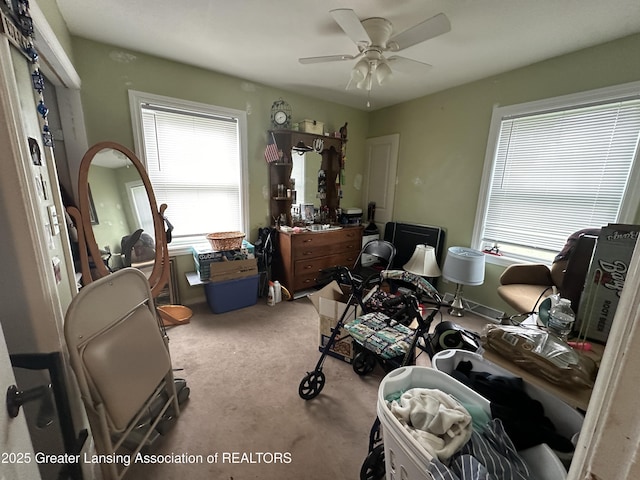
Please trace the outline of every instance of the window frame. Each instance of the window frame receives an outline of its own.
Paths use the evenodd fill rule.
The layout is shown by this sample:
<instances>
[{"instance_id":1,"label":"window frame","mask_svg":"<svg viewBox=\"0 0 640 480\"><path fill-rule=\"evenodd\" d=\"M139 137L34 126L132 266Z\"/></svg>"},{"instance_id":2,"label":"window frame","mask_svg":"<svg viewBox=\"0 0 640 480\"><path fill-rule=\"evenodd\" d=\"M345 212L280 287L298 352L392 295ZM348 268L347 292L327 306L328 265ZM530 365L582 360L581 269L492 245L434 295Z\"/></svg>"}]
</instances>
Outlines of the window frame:
<instances>
[{"instance_id":1,"label":"window frame","mask_svg":"<svg viewBox=\"0 0 640 480\"><path fill-rule=\"evenodd\" d=\"M143 164L147 167L142 122L141 108L143 104L155 104L179 110L186 110L207 115L233 117L237 119L239 132L240 170L240 207L241 223L245 232L249 232L250 221L249 202L249 171L247 137L247 115L245 111L149 93L129 89L128 94L134 141L134 147L136 154ZM174 240L169 246L170 254L177 255L190 253L190 246L197 243L206 243L206 238L202 236L191 236L180 241ZM167 209L167 217L171 219L170 204Z\"/></svg>"},{"instance_id":2,"label":"window frame","mask_svg":"<svg viewBox=\"0 0 640 480\"><path fill-rule=\"evenodd\" d=\"M640 98L640 82L633 82L625 84L529 102L504 106L494 105L491 120L484 162L482 178L479 193L471 244L474 249L483 250L482 235L495 163L502 121L514 116L523 116L573 108L578 106L609 103L623 100ZM629 176L628 184L633 187L627 189L623 196L619 213L616 223L634 223L640 203L640 187L633 188L634 185L640 185L640 147L634 159ZM524 259L508 256L486 255L486 262L493 264L507 266L516 263L525 263ZM545 259L530 259L534 261L551 264Z\"/></svg>"}]
</instances>

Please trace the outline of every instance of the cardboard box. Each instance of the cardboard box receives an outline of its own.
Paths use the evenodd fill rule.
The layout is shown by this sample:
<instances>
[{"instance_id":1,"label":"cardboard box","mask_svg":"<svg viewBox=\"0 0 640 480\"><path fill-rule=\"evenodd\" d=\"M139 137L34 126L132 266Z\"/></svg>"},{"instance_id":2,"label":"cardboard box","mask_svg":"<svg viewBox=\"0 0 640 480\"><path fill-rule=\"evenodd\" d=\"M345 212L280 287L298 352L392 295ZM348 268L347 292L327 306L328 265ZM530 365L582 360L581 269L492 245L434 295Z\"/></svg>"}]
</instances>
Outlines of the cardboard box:
<instances>
[{"instance_id":1,"label":"cardboard box","mask_svg":"<svg viewBox=\"0 0 640 480\"><path fill-rule=\"evenodd\" d=\"M631 259L640 230L640 225L612 224L603 227L598 238L587 276L584 291L579 305L576 327L580 334L592 340L606 342L609 334L626 277Z\"/></svg>"},{"instance_id":2,"label":"cardboard box","mask_svg":"<svg viewBox=\"0 0 640 480\"><path fill-rule=\"evenodd\" d=\"M248 259L244 260L236 260L230 261L214 262L209 265L210 267L209 282L217 282L243 278L256 275L258 274L257 262L256 259Z\"/></svg>"},{"instance_id":3,"label":"cardboard box","mask_svg":"<svg viewBox=\"0 0 640 480\"><path fill-rule=\"evenodd\" d=\"M326 345L338 321L347 307L348 295L345 294L337 282L334 281L308 297L318 312L319 318L319 351L322 351ZM337 358L348 363L352 363L355 355L354 351L353 338L342 328L338 333L333 346L329 350L328 354L333 357ZM351 305L346 322L356 317L356 308Z\"/></svg>"},{"instance_id":4,"label":"cardboard box","mask_svg":"<svg viewBox=\"0 0 640 480\"><path fill-rule=\"evenodd\" d=\"M315 309L319 312L319 304L320 298L325 298L333 300L342 301L346 302L348 298L344 298L344 294L338 283L336 281L332 281L332 282L316 292L309 295L308 294L308 298L312 303Z\"/></svg>"},{"instance_id":5,"label":"cardboard box","mask_svg":"<svg viewBox=\"0 0 640 480\"><path fill-rule=\"evenodd\" d=\"M255 246L243 239L241 248L236 250L222 251L217 251L212 249L210 243L204 243L191 246L192 251L194 258L197 262L215 261L219 261L218 259L232 255L242 254L249 258L253 255L255 255Z\"/></svg>"},{"instance_id":6,"label":"cardboard box","mask_svg":"<svg viewBox=\"0 0 640 480\"><path fill-rule=\"evenodd\" d=\"M324 129L324 123L313 120L305 119L299 123L299 130L303 132L315 134L319 135L323 135Z\"/></svg>"},{"instance_id":7,"label":"cardboard box","mask_svg":"<svg viewBox=\"0 0 640 480\"><path fill-rule=\"evenodd\" d=\"M328 350L328 355L350 364L352 363L355 356L353 343L353 339L349 334L343 339L343 332L340 332L339 337L334 342L334 346ZM318 350L322 352L330 337L321 334L320 343Z\"/></svg>"},{"instance_id":8,"label":"cardboard box","mask_svg":"<svg viewBox=\"0 0 640 480\"><path fill-rule=\"evenodd\" d=\"M192 245L191 248L194 260L195 269L199 276L201 281L209 281L210 275L210 263L236 260L242 260L255 258L255 247L244 239L240 249L227 251L216 251L211 249L211 245L207 243L205 244Z\"/></svg>"}]
</instances>

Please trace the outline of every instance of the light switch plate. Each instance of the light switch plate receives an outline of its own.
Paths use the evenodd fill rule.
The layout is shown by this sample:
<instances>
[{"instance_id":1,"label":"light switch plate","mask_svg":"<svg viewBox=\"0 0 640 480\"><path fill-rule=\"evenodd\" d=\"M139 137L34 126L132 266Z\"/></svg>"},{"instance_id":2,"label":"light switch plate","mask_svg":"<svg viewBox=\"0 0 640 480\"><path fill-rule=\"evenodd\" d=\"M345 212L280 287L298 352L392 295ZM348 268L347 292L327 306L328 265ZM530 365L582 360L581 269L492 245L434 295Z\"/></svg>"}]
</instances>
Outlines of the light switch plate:
<instances>
[{"instance_id":1,"label":"light switch plate","mask_svg":"<svg viewBox=\"0 0 640 480\"><path fill-rule=\"evenodd\" d=\"M47 208L49 219L49 225L51 230L51 234L54 236L60 233L59 221L57 211L55 205L49 205Z\"/></svg>"}]
</instances>

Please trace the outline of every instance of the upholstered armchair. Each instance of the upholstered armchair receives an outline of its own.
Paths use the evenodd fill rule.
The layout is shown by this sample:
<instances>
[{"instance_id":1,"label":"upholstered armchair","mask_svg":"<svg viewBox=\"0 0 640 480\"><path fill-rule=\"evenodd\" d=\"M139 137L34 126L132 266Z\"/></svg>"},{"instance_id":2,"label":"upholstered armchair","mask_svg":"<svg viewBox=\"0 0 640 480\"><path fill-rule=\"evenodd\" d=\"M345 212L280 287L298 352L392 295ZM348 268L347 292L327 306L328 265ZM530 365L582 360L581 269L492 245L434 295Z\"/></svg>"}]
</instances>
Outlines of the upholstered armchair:
<instances>
[{"instance_id":1,"label":"upholstered armchair","mask_svg":"<svg viewBox=\"0 0 640 480\"><path fill-rule=\"evenodd\" d=\"M577 313L580 298L596 241L600 229L585 229L574 233L568 239L562 250L555 258L551 268L543 264L515 264L506 268L500 278L500 285L497 290L498 294L505 302L519 313L536 312L543 300L554 293L554 288L558 290L561 296L571 300L573 310Z\"/></svg>"},{"instance_id":2,"label":"upholstered armchair","mask_svg":"<svg viewBox=\"0 0 640 480\"><path fill-rule=\"evenodd\" d=\"M554 288L559 289L564 275L563 266L558 263L554 263L551 268L543 264L514 264L507 267L501 276L498 291L499 296L510 306L520 313L525 313L537 311L539 305L545 298L554 293Z\"/></svg>"}]
</instances>

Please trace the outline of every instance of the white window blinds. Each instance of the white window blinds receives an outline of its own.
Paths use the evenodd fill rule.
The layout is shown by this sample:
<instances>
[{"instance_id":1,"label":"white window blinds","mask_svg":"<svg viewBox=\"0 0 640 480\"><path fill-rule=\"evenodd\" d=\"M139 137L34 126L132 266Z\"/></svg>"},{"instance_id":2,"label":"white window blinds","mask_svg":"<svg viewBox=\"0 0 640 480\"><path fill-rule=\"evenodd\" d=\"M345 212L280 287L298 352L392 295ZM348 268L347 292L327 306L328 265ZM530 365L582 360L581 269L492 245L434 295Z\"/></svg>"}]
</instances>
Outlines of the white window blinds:
<instances>
[{"instance_id":1,"label":"white window blinds","mask_svg":"<svg viewBox=\"0 0 640 480\"><path fill-rule=\"evenodd\" d=\"M168 206L166 214L174 226L173 235L175 239L221 231L243 231L241 181L240 133L237 118L170 109L147 104L141 106L142 125L145 154L149 178L153 186L158 205L165 202Z\"/></svg>"},{"instance_id":2,"label":"white window blinds","mask_svg":"<svg viewBox=\"0 0 640 480\"><path fill-rule=\"evenodd\" d=\"M482 238L483 245L497 243L503 251L526 249L557 254L570 234L583 228L598 227L617 221L623 198L628 187L630 173L637 154L640 129L640 99L627 100L502 119L496 149L488 201L486 205Z\"/></svg>"}]
</instances>

